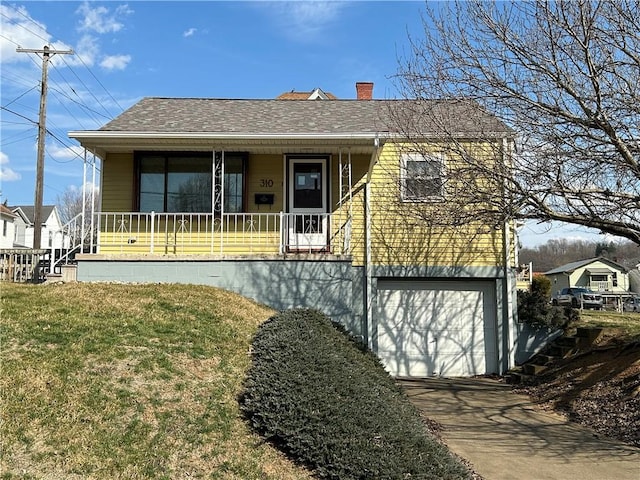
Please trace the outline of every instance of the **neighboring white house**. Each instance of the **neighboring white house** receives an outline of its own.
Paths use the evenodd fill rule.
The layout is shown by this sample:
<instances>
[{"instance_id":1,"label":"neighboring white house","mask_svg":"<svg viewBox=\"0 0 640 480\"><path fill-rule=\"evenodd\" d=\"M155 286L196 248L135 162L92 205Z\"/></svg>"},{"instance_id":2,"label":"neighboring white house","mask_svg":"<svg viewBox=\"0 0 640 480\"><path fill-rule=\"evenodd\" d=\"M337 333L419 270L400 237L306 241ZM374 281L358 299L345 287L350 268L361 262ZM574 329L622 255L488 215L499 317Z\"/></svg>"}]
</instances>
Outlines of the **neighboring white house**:
<instances>
[{"instance_id":1,"label":"neighboring white house","mask_svg":"<svg viewBox=\"0 0 640 480\"><path fill-rule=\"evenodd\" d=\"M17 216L5 205L0 203L0 249L9 249L13 248L15 235L15 225L14 221Z\"/></svg>"},{"instance_id":2,"label":"neighboring white house","mask_svg":"<svg viewBox=\"0 0 640 480\"><path fill-rule=\"evenodd\" d=\"M33 246L34 234L34 212L35 210L33 206L15 206L9 207L12 212L15 216L14 222L15 228L15 233L13 239L13 248L39 248L48 250L65 248L69 248L69 238L61 234L62 224L59 214L55 205L44 205L42 209L41 242L39 246Z\"/></svg>"},{"instance_id":3,"label":"neighboring white house","mask_svg":"<svg viewBox=\"0 0 640 480\"><path fill-rule=\"evenodd\" d=\"M620 300L633 295L633 290L630 284L629 269L607 258L599 257L569 263L543 273L552 281L552 292L571 287L583 287L598 292L602 295L605 304L619 304Z\"/></svg>"},{"instance_id":4,"label":"neighboring white house","mask_svg":"<svg viewBox=\"0 0 640 480\"><path fill-rule=\"evenodd\" d=\"M630 290L637 293L640 293L640 262L639 264L635 266L637 267L629 272L629 276Z\"/></svg>"}]
</instances>

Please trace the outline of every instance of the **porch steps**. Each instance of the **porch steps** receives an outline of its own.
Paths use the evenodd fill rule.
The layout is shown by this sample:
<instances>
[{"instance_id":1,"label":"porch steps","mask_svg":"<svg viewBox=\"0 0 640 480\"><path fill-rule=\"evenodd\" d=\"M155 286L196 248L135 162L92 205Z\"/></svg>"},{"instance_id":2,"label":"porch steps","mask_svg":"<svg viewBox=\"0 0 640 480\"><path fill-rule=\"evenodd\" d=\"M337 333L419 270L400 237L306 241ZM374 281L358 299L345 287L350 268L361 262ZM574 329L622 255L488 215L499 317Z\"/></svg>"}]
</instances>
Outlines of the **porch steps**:
<instances>
[{"instance_id":1,"label":"porch steps","mask_svg":"<svg viewBox=\"0 0 640 480\"><path fill-rule=\"evenodd\" d=\"M536 382L539 376L543 374L550 366L559 361L576 355L586 350L596 343L602 334L603 328L596 328L578 327L573 335L569 335L565 334L557 338L544 347L541 351L519 367L515 367L505 375L506 382L510 384L532 384Z\"/></svg>"}]
</instances>

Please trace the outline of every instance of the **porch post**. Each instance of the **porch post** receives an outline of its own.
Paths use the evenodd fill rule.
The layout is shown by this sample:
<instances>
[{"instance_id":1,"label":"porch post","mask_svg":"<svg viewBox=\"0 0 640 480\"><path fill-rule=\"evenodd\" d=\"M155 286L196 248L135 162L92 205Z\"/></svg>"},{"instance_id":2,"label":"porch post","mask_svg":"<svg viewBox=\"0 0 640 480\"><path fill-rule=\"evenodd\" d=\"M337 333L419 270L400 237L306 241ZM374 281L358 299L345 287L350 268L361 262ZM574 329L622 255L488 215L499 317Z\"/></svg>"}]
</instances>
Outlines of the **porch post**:
<instances>
[{"instance_id":1,"label":"porch post","mask_svg":"<svg viewBox=\"0 0 640 480\"><path fill-rule=\"evenodd\" d=\"M49 273L52 274L54 273L54 267L56 256L56 247L55 249L57 232L52 232L50 231L49 233L51 237L51 245L50 256L49 269ZM62 250L60 253L60 257L62 257Z\"/></svg>"},{"instance_id":2,"label":"porch post","mask_svg":"<svg viewBox=\"0 0 640 480\"><path fill-rule=\"evenodd\" d=\"M90 226L91 244L92 248L90 253L93 253L94 237L94 232L96 232L96 241L98 236L95 227L94 223L95 211L95 187L96 165L96 155L92 152L92 178L91 201L91 207Z\"/></svg>"},{"instance_id":3,"label":"porch post","mask_svg":"<svg viewBox=\"0 0 640 480\"><path fill-rule=\"evenodd\" d=\"M213 223L212 228L215 228L215 222L217 218L220 223L220 254L223 250L224 212L224 151L213 151L213 176L212 180L213 200L212 210L213 218Z\"/></svg>"},{"instance_id":4,"label":"porch post","mask_svg":"<svg viewBox=\"0 0 640 480\"><path fill-rule=\"evenodd\" d=\"M281 255L284 253L285 231L285 223L284 225L285 219L284 213L281 209L280 214L280 232L279 251L279 255Z\"/></svg>"},{"instance_id":5,"label":"porch post","mask_svg":"<svg viewBox=\"0 0 640 480\"><path fill-rule=\"evenodd\" d=\"M87 151L88 150L84 149L83 162L83 175L82 198L81 225L80 238L80 254L84 253L84 247L85 225L86 199L86 182L87 170L86 166L87 158ZM73 235L77 235L77 231L75 231Z\"/></svg>"},{"instance_id":6,"label":"porch post","mask_svg":"<svg viewBox=\"0 0 640 480\"><path fill-rule=\"evenodd\" d=\"M151 228L150 239L150 253L153 254L154 252L154 243L155 223L155 212L151 210L150 215Z\"/></svg>"}]
</instances>

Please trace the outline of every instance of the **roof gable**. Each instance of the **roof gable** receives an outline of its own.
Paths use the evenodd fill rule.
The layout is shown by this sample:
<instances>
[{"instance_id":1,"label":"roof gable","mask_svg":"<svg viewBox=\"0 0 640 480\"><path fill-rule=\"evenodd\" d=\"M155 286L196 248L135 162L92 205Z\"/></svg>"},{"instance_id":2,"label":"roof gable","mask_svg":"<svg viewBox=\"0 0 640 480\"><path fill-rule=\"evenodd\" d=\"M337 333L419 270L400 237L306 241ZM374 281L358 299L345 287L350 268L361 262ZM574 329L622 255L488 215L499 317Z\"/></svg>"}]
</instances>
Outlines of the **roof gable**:
<instances>
[{"instance_id":1,"label":"roof gable","mask_svg":"<svg viewBox=\"0 0 640 480\"><path fill-rule=\"evenodd\" d=\"M335 100L338 98L330 92L324 92L321 88L317 88L309 92L299 92L293 90L289 92L285 92L276 97L279 100L314 100L318 99L327 100Z\"/></svg>"},{"instance_id":2,"label":"roof gable","mask_svg":"<svg viewBox=\"0 0 640 480\"><path fill-rule=\"evenodd\" d=\"M603 257L592 258L569 263L555 268L544 273L544 275L548 275L562 273L572 273L581 268L586 267L591 264L597 262L605 263L611 267L624 273L627 273L628 271L625 267L613 261Z\"/></svg>"},{"instance_id":3,"label":"roof gable","mask_svg":"<svg viewBox=\"0 0 640 480\"><path fill-rule=\"evenodd\" d=\"M22 216L25 221L31 225L33 225L35 216L35 207L31 205L22 205L20 206L16 206L8 207L16 214ZM56 207L55 205L42 205L42 222L45 223L48 218L54 213L55 213Z\"/></svg>"}]
</instances>

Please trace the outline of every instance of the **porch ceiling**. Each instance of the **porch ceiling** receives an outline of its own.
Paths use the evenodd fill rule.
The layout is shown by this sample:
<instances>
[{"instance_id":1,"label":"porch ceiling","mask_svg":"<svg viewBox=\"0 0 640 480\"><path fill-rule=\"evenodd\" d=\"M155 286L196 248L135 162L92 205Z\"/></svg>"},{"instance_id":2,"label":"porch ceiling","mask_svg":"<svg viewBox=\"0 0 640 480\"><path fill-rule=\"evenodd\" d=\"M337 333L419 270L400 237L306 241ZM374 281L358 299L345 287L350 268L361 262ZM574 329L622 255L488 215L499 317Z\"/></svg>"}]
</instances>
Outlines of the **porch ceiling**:
<instances>
[{"instance_id":1,"label":"porch ceiling","mask_svg":"<svg viewBox=\"0 0 640 480\"><path fill-rule=\"evenodd\" d=\"M202 151L225 150L244 151L255 154L315 153L336 153L348 150L353 154L370 154L374 152L374 137L370 135L336 138L327 137L317 138L310 136L300 136L296 138L278 138L267 136L256 138L227 138L203 135L199 136L190 135L182 136L177 135L169 136L165 135L151 136L146 135L122 137L123 136L85 135L73 136L71 131L70 136L79 140L82 146L102 157L107 153L125 153L137 150L188 151Z\"/></svg>"}]
</instances>

